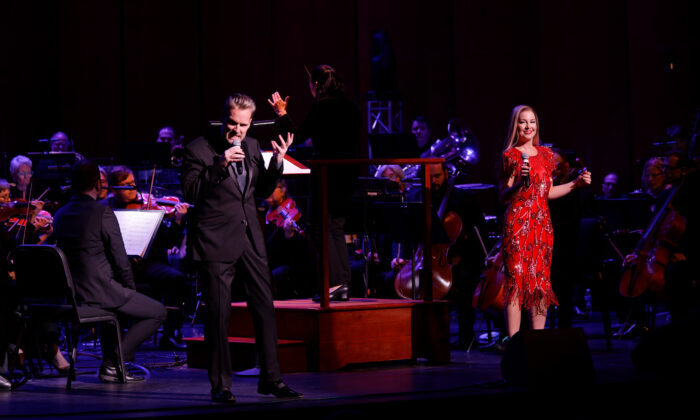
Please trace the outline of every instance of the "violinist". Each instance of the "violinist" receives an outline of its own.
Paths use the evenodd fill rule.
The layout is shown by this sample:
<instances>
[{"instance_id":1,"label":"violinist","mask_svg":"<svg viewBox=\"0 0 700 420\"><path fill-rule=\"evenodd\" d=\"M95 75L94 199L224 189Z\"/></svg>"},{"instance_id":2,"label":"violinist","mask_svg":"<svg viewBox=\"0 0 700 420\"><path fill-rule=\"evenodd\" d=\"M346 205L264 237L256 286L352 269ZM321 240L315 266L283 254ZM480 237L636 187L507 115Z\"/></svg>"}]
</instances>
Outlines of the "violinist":
<instances>
[{"instance_id":1,"label":"violinist","mask_svg":"<svg viewBox=\"0 0 700 420\"><path fill-rule=\"evenodd\" d=\"M29 200L29 188L33 174L32 169L32 161L24 155L17 155L11 160L9 170L10 168L10 173L14 181L14 184L11 189L11 195L12 199Z\"/></svg>"},{"instance_id":2,"label":"violinist","mask_svg":"<svg viewBox=\"0 0 700 420\"><path fill-rule=\"evenodd\" d=\"M22 243L41 244L49 240L53 232L52 217L50 213L43 209L44 203L40 201L33 201L29 204L25 203L30 199L32 176L32 160L22 155L17 155L11 160L10 171L15 184L5 182L6 188L0 187L0 192L3 202L8 203L13 200L21 203L21 207L30 211L26 212L17 211L17 216L7 221L1 221L9 223L9 230L19 238L22 237Z\"/></svg>"},{"instance_id":3,"label":"violinist","mask_svg":"<svg viewBox=\"0 0 700 420\"><path fill-rule=\"evenodd\" d=\"M288 192L287 185L284 180L280 180L272 194L264 202L267 211L265 219L265 231L269 265L272 270L275 298L280 299L306 298L311 296L314 285L309 279L313 278L313 272L309 267L308 262L311 258L309 246L305 235L303 217L296 204Z\"/></svg>"},{"instance_id":4,"label":"violinist","mask_svg":"<svg viewBox=\"0 0 700 420\"><path fill-rule=\"evenodd\" d=\"M132 259L132 267L137 283L145 293L155 298L163 300L167 306L181 308L187 293L187 275L169 264L168 259L168 250L174 247L179 247L183 240L187 210L187 204L177 204L173 218L164 219L160 226L146 257ZM100 203L114 209L160 209L148 195L138 192L133 172L125 166L116 166L111 171L108 178L111 194ZM165 349L181 349L185 347L181 339L182 312L169 312L169 317L163 327L163 335L159 343L159 347Z\"/></svg>"}]
</instances>

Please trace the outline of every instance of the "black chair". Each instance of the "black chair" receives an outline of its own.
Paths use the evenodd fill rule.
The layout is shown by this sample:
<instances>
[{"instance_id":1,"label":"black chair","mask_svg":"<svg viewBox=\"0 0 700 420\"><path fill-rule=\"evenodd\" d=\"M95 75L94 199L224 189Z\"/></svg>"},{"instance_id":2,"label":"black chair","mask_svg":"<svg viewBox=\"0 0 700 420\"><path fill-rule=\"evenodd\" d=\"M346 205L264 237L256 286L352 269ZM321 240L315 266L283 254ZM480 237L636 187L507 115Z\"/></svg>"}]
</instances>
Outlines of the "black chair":
<instances>
[{"instance_id":1,"label":"black chair","mask_svg":"<svg viewBox=\"0 0 700 420\"><path fill-rule=\"evenodd\" d=\"M17 288L21 303L21 311L24 318L36 321L47 320L58 322L66 322L66 339L69 355L70 367L66 386L69 390L75 377L75 366L80 329L82 325L106 322L114 324L118 349L118 358L117 369L120 382L126 383L125 367L122 355L121 329L115 313L99 308L76 303L74 284L65 255L60 248L50 245L20 245L14 251L14 263Z\"/></svg>"}]
</instances>

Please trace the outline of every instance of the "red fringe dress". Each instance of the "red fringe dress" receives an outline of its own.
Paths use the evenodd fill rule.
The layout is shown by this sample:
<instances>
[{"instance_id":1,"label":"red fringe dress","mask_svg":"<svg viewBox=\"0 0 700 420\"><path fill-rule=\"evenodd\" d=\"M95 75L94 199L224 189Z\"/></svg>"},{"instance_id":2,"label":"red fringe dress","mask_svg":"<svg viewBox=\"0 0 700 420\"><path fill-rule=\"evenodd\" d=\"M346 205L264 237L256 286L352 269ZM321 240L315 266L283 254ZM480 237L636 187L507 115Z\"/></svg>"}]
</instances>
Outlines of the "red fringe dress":
<instances>
[{"instance_id":1,"label":"red fringe dress","mask_svg":"<svg viewBox=\"0 0 700 420\"><path fill-rule=\"evenodd\" d=\"M517 299L521 307L546 309L550 304L558 305L558 301L552 290L550 278L550 271L552 255L553 237L552 223L548 206L548 197L555 163L552 151L544 147L536 146L537 154L529 157L530 175L530 186L516 192L507 206L503 222L502 248L506 278L504 298L506 305ZM522 163L521 152L513 147L503 153L503 170L507 177L511 174L515 174L515 183L519 180Z\"/></svg>"}]
</instances>

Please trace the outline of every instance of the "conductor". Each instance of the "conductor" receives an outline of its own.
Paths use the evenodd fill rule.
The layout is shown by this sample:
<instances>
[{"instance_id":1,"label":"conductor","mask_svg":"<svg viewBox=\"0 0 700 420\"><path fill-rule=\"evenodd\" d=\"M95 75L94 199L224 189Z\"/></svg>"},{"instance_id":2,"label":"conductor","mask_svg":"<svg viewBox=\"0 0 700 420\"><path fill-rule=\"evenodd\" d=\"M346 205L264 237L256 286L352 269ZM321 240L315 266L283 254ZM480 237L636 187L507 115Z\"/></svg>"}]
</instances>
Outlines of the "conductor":
<instances>
[{"instance_id":1,"label":"conductor","mask_svg":"<svg viewBox=\"0 0 700 420\"><path fill-rule=\"evenodd\" d=\"M205 323L205 338L209 351L208 373L211 385L211 394L213 402L232 403L236 401L230 390L232 375L227 329L230 314L231 284L238 271L243 268L249 275L244 276L248 307L252 314L260 369L258 393L274 395L279 398L298 397L302 395L291 389L282 381L277 352L277 332L274 314L271 274L268 264L264 236L256 217L255 192L267 197L275 187L282 173L283 158L294 137L290 133L286 140L280 136L280 144L272 140L273 156L266 169L258 141L246 135L251 125L256 104L248 95L237 93L226 99L222 115L222 131L216 135L197 138L185 147L183 163L183 190L186 201L194 204L188 241L188 253L199 266L208 314Z\"/></svg>"}]
</instances>

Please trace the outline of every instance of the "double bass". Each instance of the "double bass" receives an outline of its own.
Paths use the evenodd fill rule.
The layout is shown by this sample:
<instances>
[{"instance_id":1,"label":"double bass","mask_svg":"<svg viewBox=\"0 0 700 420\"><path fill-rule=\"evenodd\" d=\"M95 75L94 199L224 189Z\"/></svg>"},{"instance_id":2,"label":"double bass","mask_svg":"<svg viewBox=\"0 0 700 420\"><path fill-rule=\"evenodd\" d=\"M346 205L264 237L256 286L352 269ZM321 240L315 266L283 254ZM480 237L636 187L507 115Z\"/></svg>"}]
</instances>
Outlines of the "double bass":
<instances>
[{"instance_id":1,"label":"double bass","mask_svg":"<svg viewBox=\"0 0 700 420\"><path fill-rule=\"evenodd\" d=\"M448 244L432 244L432 271L431 275L433 299L442 299L450 290L452 283L452 268L448 256L450 246L455 243L462 231L462 220L456 212L446 211L446 205L453 186L450 181L437 214L448 237ZM394 282L394 287L397 294L404 299L423 299L420 277L423 267L423 258L425 258L422 247L419 246L411 262L404 265L396 276Z\"/></svg>"}]
</instances>

